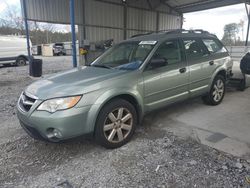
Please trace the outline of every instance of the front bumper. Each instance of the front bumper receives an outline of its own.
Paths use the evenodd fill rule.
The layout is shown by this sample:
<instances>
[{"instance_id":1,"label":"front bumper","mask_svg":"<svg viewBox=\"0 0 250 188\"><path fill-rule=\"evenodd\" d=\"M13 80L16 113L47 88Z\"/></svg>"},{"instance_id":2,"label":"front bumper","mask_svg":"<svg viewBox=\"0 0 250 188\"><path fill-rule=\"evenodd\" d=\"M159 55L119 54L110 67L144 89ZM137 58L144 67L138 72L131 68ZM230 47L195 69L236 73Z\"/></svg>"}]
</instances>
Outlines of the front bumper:
<instances>
[{"instance_id":1,"label":"front bumper","mask_svg":"<svg viewBox=\"0 0 250 188\"><path fill-rule=\"evenodd\" d=\"M74 108L62 111L58 111L54 113L50 113L45 111L38 111L34 110L33 112L28 113L17 107L17 115L21 125L26 132L32 137L36 139L49 141L52 142L58 142L62 141L85 135L88 135L92 133L94 128L94 125L90 127L86 125L89 114L90 106L86 106L88 107ZM60 133L60 137L51 137L51 130L56 130Z\"/></svg>"}]
</instances>

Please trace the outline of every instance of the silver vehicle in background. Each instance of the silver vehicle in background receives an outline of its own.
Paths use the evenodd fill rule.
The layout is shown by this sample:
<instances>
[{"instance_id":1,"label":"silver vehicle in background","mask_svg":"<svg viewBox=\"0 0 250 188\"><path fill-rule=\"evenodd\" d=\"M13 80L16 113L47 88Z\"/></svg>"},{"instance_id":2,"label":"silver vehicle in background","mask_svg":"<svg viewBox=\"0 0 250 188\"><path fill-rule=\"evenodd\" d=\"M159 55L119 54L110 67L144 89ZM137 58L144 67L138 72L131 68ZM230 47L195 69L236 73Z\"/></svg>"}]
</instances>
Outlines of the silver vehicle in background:
<instances>
[{"instance_id":1,"label":"silver vehicle in background","mask_svg":"<svg viewBox=\"0 0 250 188\"><path fill-rule=\"evenodd\" d=\"M64 43L55 43L53 46L53 55L55 56L59 56L66 55L66 50L64 46Z\"/></svg>"}]
</instances>

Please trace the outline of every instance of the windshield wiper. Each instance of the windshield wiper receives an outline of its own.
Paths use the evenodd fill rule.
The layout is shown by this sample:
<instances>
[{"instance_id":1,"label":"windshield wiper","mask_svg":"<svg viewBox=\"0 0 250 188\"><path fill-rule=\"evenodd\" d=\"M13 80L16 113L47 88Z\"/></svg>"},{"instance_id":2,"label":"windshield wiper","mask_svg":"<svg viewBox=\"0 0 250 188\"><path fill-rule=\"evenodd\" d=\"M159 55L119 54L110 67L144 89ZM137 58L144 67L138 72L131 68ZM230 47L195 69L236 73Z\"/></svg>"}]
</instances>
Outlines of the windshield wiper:
<instances>
[{"instance_id":1,"label":"windshield wiper","mask_svg":"<svg viewBox=\"0 0 250 188\"><path fill-rule=\"evenodd\" d=\"M112 67L106 65L100 64L92 64L94 65L90 65L94 67L99 67L104 68L111 69Z\"/></svg>"}]
</instances>

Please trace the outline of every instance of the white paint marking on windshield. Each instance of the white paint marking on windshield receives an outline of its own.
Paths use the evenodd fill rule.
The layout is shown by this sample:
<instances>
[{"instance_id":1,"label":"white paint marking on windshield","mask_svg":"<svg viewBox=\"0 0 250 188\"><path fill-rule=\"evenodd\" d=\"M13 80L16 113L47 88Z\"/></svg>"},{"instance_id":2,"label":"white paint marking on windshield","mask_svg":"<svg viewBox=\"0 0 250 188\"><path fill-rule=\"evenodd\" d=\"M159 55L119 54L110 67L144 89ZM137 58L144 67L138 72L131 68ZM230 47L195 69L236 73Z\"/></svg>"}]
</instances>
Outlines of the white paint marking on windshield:
<instances>
[{"instance_id":1,"label":"white paint marking on windshield","mask_svg":"<svg viewBox=\"0 0 250 188\"><path fill-rule=\"evenodd\" d=\"M138 44L141 45L154 45L158 42L156 41L142 41Z\"/></svg>"}]
</instances>

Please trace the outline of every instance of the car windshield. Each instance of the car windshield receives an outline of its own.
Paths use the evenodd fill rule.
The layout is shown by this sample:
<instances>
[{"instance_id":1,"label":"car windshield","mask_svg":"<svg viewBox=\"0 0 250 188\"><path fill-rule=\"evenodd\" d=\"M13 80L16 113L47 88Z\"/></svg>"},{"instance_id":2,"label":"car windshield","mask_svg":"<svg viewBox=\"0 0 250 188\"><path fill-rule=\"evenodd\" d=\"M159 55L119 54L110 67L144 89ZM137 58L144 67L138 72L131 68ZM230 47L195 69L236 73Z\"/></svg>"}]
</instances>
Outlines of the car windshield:
<instances>
[{"instance_id":1,"label":"car windshield","mask_svg":"<svg viewBox=\"0 0 250 188\"><path fill-rule=\"evenodd\" d=\"M156 41L141 41L139 42L129 42L118 44L111 48L98 58L90 65L92 66L106 68L113 68L125 70L137 70L147 57L153 48L156 43Z\"/></svg>"}]
</instances>

